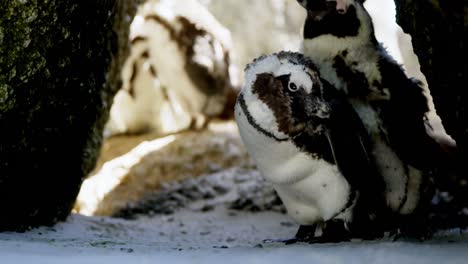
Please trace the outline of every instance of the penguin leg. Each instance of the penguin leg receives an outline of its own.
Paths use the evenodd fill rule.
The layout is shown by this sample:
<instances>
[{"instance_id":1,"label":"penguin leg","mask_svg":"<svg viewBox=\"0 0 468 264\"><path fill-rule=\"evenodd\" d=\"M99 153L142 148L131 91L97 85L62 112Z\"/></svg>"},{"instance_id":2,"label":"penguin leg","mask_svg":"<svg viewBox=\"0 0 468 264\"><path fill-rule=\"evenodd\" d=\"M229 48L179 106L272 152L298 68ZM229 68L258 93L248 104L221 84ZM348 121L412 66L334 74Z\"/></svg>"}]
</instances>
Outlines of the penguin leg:
<instances>
[{"instance_id":1,"label":"penguin leg","mask_svg":"<svg viewBox=\"0 0 468 264\"><path fill-rule=\"evenodd\" d=\"M285 243L289 244L297 242L316 243L337 243L350 240L349 231L346 229L344 221L340 220L329 220L327 222L315 225L305 226L300 226L294 238L289 241L285 241Z\"/></svg>"},{"instance_id":2,"label":"penguin leg","mask_svg":"<svg viewBox=\"0 0 468 264\"><path fill-rule=\"evenodd\" d=\"M382 238L384 234L382 227L377 223L371 220L369 221L365 221L366 224L361 224L346 223L342 220L336 219L332 219L324 224L321 231L321 235L317 236L317 232L313 233L308 233L298 240L302 242L315 243L333 243L348 242L352 239L372 240Z\"/></svg>"},{"instance_id":3,"label":"penguin leg","mask_svg":"<svg viewBox=\"0 0 468 264\"><path fill-rule=\"evenodd\" d=\"M431 225L430 213L431 209L431 201L434 195L434 187L432 181L427 176L421 187L420 194L420 200L417 207L412 213L403 215L404 214L396 215L396 227L393 231L394 241L401 239L415 239L421 241L429 239L433 236L434 231Z\"/></svg>"},{"instance_id":4,"label":"penguin leg","mask_svg":"<svg viewBox=\"0 0 468 264\"><path fill-rule=\"evenodd\" d=\"M345 226L344 221L340 220L331 220L327 222L315 225L307 225L309 226L301 225L299 228L294 238L276 241L278 242L282 242L286 244L292 244L300 242L311 243L309 244L318 243L337 243L347 241L351 240L350 239L349 233Z\"/></svg>"},{"instance_id":5,"label":"penguin leg","mask_svg":"<svg viewBox=\"0 0 468 264\"><path fill-rule=\"evenodd\" d=\"M314 238L317 227L317 225L312 225L304 226L306 225L301 225L296 233L295 238L297 241L302 242L307 242Z\"/></svg>"},{"instance_id":6,"label":"penguin leg","mask_svg":"<svg viewBox=\"0 0 468 264\"><path fill-rule=\"evenodd\" d=\"M333 219L324 223L321 230L322 234L318 236L311 237L307 242L312 243L337 243L350 241L351 235L349 231L346 227L345 221L338 219Z\"/></svg>"}]
</instances>

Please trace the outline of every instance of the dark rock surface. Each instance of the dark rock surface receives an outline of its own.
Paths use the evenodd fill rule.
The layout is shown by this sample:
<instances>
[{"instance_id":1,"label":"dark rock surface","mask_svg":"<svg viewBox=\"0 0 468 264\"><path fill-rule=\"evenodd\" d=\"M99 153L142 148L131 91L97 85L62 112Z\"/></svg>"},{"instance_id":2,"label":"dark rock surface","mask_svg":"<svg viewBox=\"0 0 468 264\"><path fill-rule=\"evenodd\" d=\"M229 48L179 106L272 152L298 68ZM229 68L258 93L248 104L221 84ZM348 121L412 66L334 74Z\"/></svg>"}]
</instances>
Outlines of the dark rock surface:
<instances>
[{"instance_id":1,"label":"dark rock surface","mask_svg":"<svg viewBox=\"0 0 468 264\"><path fill-rule=\"evenodd\" d=\"M2 213L0 220L0 230L21 230L40 225L50 225L66 218L69 214L84 176L94 167L102 139L102 130L108 114L109 107L113 94L106 82L106 75L111 61L115 38L112 32L114 0L93 1L89 0L57 1L29 1L12 0L1 1L0 16L0 207Z\"/></svg>"},{"instance_id":2,"label":"dark rock surface","mask_svg":"<svg viewBox=\"0 0 468 264\"><path fill-rule=\"evenodd\" d=\"M445 1L441 0L427 1L396 0L397 12L397 21L406 33L411 34L414 49L419 58L421 69L428 81L437 111L448 133L456 139L463 156L466 160L468 137L468 119L466 110L468 103L466 88L463 77L468 69L462 66L465 53L463 44L466 34L466 22L468 18L466 9L461 1Z\"/></svg>"},{"instance_id":3,"label":"dark rock surface","mask_svg":"<svg viewBox=\"0 0 468 264\"><path fill-rule=\"evenodd\" d=\"M441 0L427 1L396 0L397 16L397 21L406 33L411 34L414 51L418 56L422 71L426 76L436 109L448 133L457 141L458 149L456 165L450 164L451 168L458 167L456 173L443 173L438 185L440 194L433 199L437 202L434 208L435 219L436 225L443 226L454 226L467 225L468 191L468 181L466 163L468 159L468 118L467 113L468 101L465 82L463 76L466 75L467 68L459 66L465 64L464 60L466 52L463 44L467 34L466 26L468 18L467 9L461 1L445 1Z\"/></svg>"},{"instance_id":4,"label":"dark rock surface","mask_svg":"<svg viewBox=\"0 0 468 264\"><path fill-rule=\"evenodd\" d=\"M114 19L113 32L117 38L116 45L117 52L114 57L110 65L108 77L108 82L112 88L112 92L115 93L121 86L121 70L128 55L130 50L130 42L128 37L130 30L130 25L133 19L137 12L138 6L145 1L143 0L132 0L134 1L117 0L113 9L115 18Z\"/></svg>"},{"instance_id":5,"label":"dark rock surface","mask_svg":"<svg viewBox=\"0 0 468 264\"><path fill-rule=\"evenodd\" d=\"M238 168L234 168L216 173L196 178L192 178L177 182L167 184L158 191L142 200L135 203L128 204L127 207L117 212L114 216L127 219L135 219L140 216L149 215L165 215L172 214L181 209L190 209L197 212L206 212L211 211L217 206L225 207L233 211L261 212L270 211L282 213L286 213L284 206L271 185L265 181L257 170Z\"/></svg>"}]
</instances>

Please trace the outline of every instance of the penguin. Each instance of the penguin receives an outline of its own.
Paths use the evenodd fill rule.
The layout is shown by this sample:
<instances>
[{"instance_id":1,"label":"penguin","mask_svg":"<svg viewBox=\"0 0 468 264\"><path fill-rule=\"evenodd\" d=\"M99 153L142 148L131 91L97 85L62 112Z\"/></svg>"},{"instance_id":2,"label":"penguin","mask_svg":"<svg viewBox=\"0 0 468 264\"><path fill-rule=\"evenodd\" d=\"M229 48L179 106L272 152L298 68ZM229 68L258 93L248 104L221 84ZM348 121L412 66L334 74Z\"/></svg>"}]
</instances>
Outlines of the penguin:
<instances>
[{"instance_id":1,"label":"penguin","mask_svg":"<svg viewBox=\"0 0 468 264\"><path fill-rule=\"evenodd\" d=\"M271 182L286 208L288 213L301 226L294 238L285 242L307 241L320 243L345 241L354 238L370 239L382 236L377 219L385 205L383 194L383 183L377 173L372 156L367 133L359 117L345 98L341 96L337 89L321 78L314 63L300 53L282 51L268 56L260 56L245 68L245 83L237 98L234 112L240 135L250 155L267 181Z\"/></svg>"},{"instance_id":2,"label":"penguin","mask_svg":"<svg viewBox=\"0 0 468 264\"><path fill-rule=\"evenodd\" d=\"M439 145L436 138L430 136L432 130L426 115L430 111L428 101L421 82L407 76L404 70L388 53L375 37L371 18L360 0L297 0L308 11L303 31L303 53L315 62L322 77L346 95L348 101L358 114L371 138L372 154L375 158L377 168L385 183L387 206L400 217L397 224L399 235L425 239L432 233L425 226L433 189L431 176L436 169L437 162L447 156L443 146Z\"/></svg>"},{"instance_id":3,"label":"penguin","mask_svg":"<svg viewBox=\"0 0 468 264\"><path fill-rule=\"evenodd\" d=\"M174 133L189 129L200 129L205 127L210 120L215 118L232 119L235 97L239 90L237 70L232 60L233 48L230 32L201 4L195 0L150 0L140 6L131 24L129 37L130 53L122 69L122 86L114 100L107 128L108 134L153 132L161 134Z\"/></svg>"}]
</instances>

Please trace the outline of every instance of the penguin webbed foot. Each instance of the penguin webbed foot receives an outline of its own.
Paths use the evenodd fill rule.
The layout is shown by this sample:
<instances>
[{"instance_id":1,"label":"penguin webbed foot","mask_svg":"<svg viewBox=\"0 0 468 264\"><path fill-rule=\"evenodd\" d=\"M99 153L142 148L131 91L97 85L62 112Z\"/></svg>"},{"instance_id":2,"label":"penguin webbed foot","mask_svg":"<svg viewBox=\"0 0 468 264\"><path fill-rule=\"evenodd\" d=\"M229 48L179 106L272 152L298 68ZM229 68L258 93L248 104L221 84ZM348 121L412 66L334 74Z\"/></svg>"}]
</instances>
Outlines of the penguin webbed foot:
<instances>
[{"instance_id":1,"label":"penguin webbed foot","mask_svg":"<svg viewBox=\"0 0 468 264\"><path fill-rule=\"evenodd\" d=\"M344 221L340 220L328 220L322 228L322 232L321 236L317 236L308 243L334 243L347 242L351 241L352 236L350 232L347 228Z\"/></svg>"},{"instance_id":2,"label":"penguin webbed foot","mask_svg":"<svg viewBox=\"0 0 468 264\"><path fill-rule=\"evenodd\" d=\"M303 243L318 244L331 243L350 242L352 238L367 240L371 240L381 238L384 236L382 229L372 231L366 230L366 232L357 230L354 232L348 229L343 220L332 219L320 225L301 225L293 238L276 240L269 240L264 242L279 242L287 245L297 243Z\"/></svg>"},{"instance_id":3,"label":"penguin webbed foot","mask_svg":"<svg viewBox=\"0 0 468 264\"><path fill-rule=\"evenodd\" d=\"M263 242L268 243L277 242L287 244L285 245L293 244L301 242L307 242L311 240L314 236L315 235L316 225L304 226L306 225L301 225L296 233L295 237L284 239L268 239L263 241Z\"/></svg>"},{"instance_id":4,"label":"penguin webbed foot","mask_svg":"<svg viewBox=\"0 0 468 264\"><path fill-rule=\"evenodd\" d=\"M317 225L312 225L304 226L306 225L301 225L296 233L295 238L297 241L298 242L308 242L315 237L315 230L316 232Z\"/></svg>"},{"instance_id":5,"label":"penguin webbed foot","mask_svg":"<svg viewBox=\"0 0 468 264\"><path fill-rule=\"evenodd\" d=\"M296 236L301 242L316 243L332 243L349 242L353 239L370 240L380 239L384 236L384 232L380 226L371 222L366 222L365 226L355 223L346 223L342 220L338 220L334 219L326 222L321 227L321 235L316 237L316 229L311 227L307 228L299 229Z\"/></svg>"}]
</instances>

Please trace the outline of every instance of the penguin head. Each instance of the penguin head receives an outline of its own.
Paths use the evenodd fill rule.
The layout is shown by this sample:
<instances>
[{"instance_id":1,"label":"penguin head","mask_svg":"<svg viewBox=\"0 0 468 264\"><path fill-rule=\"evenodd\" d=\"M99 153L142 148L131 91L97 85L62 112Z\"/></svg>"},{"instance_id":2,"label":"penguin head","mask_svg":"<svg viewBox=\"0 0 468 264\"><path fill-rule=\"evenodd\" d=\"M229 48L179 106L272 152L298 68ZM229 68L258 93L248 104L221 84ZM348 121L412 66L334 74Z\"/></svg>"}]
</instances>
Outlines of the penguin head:
<instances>
[{"instance_id":1,"label":"penguin head","mask_svg":"<svg viewBox=\"0 0 468 264\"><path fill-rule=\"evenodd\" d=\"M354 37L358 35L362 27L366 27L365 31L373 30L368 28L372 22L365 11L363 6L364 0L298 0L298 3L306 9L307 13L307 19L304 34L304 38L311 38L325 34L331 34L340 37Z\"/></svg>"},{"instance_id":2,"label":"penguin head","mask_svg":"<svg viewBox=\"0 0 468 264\"><path fill-rule=\"evenodd\" d=\"M246 67L245 74L245 83L238 97L237 103L248 118L250 124L265 134L273 136L277 139L287 139L299 134L308 128L317 127L313 120L328 118L328 112L327 105L323 100L322 82L314 64L311 60L299 53L287 52L282 52L267 56L260 57Z\"/></svg>"},{"instance_id":3,"label":"penguin head","mask_svg":"<svg viewBox=\"0 0 468 264\"><path fill-rule=\"evenodd\" d=\"M314 12L324 12L329 13L336 12L340 14L344 14L348 11L349 7L354 6L358 4L362 5L366 0L297 0L306 10Z\"/></svg>"}]
</instances>

